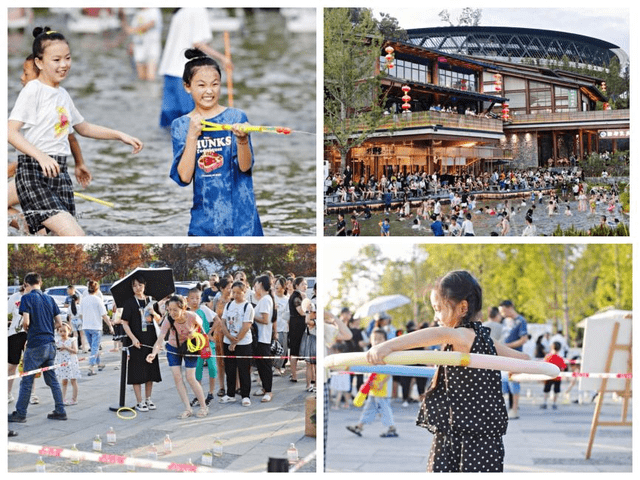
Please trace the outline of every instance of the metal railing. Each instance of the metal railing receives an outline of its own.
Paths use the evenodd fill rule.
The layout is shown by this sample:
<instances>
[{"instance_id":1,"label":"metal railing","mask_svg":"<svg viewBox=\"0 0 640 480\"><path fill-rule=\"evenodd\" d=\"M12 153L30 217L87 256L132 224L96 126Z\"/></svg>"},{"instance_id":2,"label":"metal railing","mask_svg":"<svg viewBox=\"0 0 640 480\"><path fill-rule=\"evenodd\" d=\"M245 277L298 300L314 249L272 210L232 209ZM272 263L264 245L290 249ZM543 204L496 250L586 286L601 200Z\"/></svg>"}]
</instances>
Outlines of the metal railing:
<instances>
[{"instance_id":1,"label":"metal railing","mask_svg":"<svg viewBox=\"0 0 640 480\"><path fill-rule=\"evenodd\" d=\"M630 120L630 110L626 109L621 109L617 110L607 110L591 111L546 113L524 114L511 115L511 124L530 123L539 123L562 122L570 121L574 122L579 121L599 121L626 120Z\"/></svg>"}]
</instances>

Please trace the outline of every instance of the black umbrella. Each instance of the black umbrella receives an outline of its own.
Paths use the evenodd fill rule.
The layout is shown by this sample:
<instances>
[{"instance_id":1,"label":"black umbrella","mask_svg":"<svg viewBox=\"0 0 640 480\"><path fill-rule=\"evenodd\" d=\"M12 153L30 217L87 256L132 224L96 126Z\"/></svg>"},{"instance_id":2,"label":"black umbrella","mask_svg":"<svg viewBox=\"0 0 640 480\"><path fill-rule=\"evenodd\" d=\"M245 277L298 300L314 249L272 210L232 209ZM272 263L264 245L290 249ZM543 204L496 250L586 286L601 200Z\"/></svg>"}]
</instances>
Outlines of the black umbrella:
<instances>
[{"instance_id":1,"label":"black umbrella","mask_svg":"<svg viewBox=\"0 0 640 480\"><path fill-rule=\"evenodd\" d=\"M168 268L137 268L124 277L113 284L110 291L118 308L122 308L128 298L132 298L134 295L132 288L132 279L139 273L143 276L146 282L145 291L145 295L150 296L158 301L175 292L175 288L172 269Z\"/></svg>"}]
</instances>

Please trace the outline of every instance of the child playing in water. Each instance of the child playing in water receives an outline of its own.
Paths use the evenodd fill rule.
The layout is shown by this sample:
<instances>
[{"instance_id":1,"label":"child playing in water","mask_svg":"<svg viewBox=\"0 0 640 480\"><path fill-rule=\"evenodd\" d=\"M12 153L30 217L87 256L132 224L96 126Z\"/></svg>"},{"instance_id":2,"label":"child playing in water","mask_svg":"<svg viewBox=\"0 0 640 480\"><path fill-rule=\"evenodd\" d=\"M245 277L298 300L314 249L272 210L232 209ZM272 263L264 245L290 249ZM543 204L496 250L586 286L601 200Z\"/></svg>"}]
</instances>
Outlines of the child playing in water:
<instances>
[{"instance_id":1,"label":"child playing in water","mask_svg":"<svg viewBox=\"0 0 640 480\"><path fill-rule=\"evenodd\" d=\"M434 434L428 468L428 472L503 472L504 448L502 437L506 432L508 418L501 387L501 374L500 370L478 369L459 366L439 366L427 392L418 416L418 425L426 428ZM492 341L489 329L477 321L482 309L482 290L476 279L467 271L453 271L444 276L431 291L431 302L439 327L423 329L397 337L372 347L366 354L367 362L382 365L386 356L395 351L402 351L434 345L444 345L442 350L505 356L523 359L529 359L527 355Z\"/></svg>"},{"instance_id":2,"label":"child playing in water","mask_svg":"<svg viewBox=\"0 0 640 480\"><path fill-rule=\"evenodd\" d=\"M71 152L74 158L76 179L83 188L87 186L91 180L91 174L84 162L79 143L76 138L75 134L69 132L68 139ZM12 220L11 225L15 228L20 228L20 223L17 219L21 213L13 207L19 204L18 196L15 184L15 180L11 180L8 185L8 215ZM33 52L25 60L23 64L23 72L20 78L23 87L32 80L38 78L39 70L35 64ZM11 163L9 166L9 178L14 177L17 169L17 163ZM42 230L43 235L46 232Z\"/></svg>"},{"instance_id":3,"label":"child playing in water","mask_svg":"<svg viewBox=\"0 0 640 480\"><path fill-rule=\"evenodd\" d=\"M221 90L221 71L217 62L197 49L189 49L184 54L189 60L185 65L183 77L184 87L191 95L196 106L193 111L173 121L171 129L172 133L174 159L170 174L171 178L181 186L186 186L193 182L193 204L188 235L195 236L262 236L263 232L253 191L252 170L254 159L250 136L241 128L241 124L247 124L247 115L240 110L219 105ZM203 131L203 120L218 124L232 124L232 130Z\"/></svg>"},{"instance_id":4,"label":"child playing in water","mask_svg":"<svg viewBox=\"0 0 640 480\"><path fill-rule=\"evenodd\" d=\"M71 150L68 137L71 127L82 136L99 139L116 139L133 146L133 153L137 153L144 147L141 141L122 132L87 123L77 110L66 90L59 85L67 76L71 66L71 54L69 46L63 34L39 26L32 32L35 38L32 47L35 65L40 71L38 78L28 83L20 93L8 121L8 142L22 153L18 158L16 177L16 187L19 200L31 233L36 233L44 227L58 235L85 235L75 218L75 207L72 183L67 170L66 159Z\"/></svg>"}]
</instances>

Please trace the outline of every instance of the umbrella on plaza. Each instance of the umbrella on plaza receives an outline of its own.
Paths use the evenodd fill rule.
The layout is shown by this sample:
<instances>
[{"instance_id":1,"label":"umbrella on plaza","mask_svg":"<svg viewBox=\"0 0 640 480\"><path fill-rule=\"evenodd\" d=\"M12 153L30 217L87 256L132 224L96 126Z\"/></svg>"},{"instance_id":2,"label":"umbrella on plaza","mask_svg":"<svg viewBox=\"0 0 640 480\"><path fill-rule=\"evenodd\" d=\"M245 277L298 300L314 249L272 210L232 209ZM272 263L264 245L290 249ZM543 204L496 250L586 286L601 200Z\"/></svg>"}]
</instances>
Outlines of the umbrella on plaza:
<instances>
[{"instance_id":1,"label":"umbrella on plaza","mask_svg":"<svg viewBox=\"0 0 640 480\"><path fill-rule=\"evenodd\" d=\"M145 291L145 295L153 297L158 301L175 292L172 268L137 268L126 276L113 284L110 290L117 307L121 308L128 298L132 298L134 296L132 288L132 279L136 274L141 273L146 282Z\"/></svg>"},{"instance_id":2,"label":"umbrella on plaza","mask_svg":"<svg viewBox=\"0 0 640 480\"><path fill-rule=\"evenodd\" d=\"M371 317L377 313L387 312L385 311L396 308L411 302L409 298L400 294L395 294L393 295L389 295L377 297L367 302L357 309L354 316L357 318Z\"/></svg>"}]
</instances>

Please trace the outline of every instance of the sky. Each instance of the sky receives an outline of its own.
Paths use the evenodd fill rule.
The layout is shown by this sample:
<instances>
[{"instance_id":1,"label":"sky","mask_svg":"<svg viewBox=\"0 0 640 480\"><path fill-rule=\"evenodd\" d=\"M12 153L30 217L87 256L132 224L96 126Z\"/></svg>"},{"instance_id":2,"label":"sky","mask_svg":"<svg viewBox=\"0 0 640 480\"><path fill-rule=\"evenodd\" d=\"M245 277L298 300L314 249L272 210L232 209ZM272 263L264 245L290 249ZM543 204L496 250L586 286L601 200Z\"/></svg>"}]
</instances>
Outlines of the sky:
<instances>
[{"instance_id":1,"label":"sky","mask_svg":"<svg viewBox=\"0 0 640 480\"><path fill-rule=\"evenodd\" d=\"M482 8L482 14L479 26L503 26L546 29L566 32L588 36L616 44L629 54L630 38L629 18L631 13L627 3L615 2L608 2L609 8L589 8L589 2L584 8L491 8L469 5L473 8ZM438 8L396 8L383 6L373 9L376 13L385 12L398 19L401 27L405 29L447 26L450 24L442 21L438 15L440 11L447 9L450 15L452 23L457 24L457 19L465 5L457 8L447 3ZM567 2L556 2L556 4L567 4Z\"/></svg>"}]
</instances>

